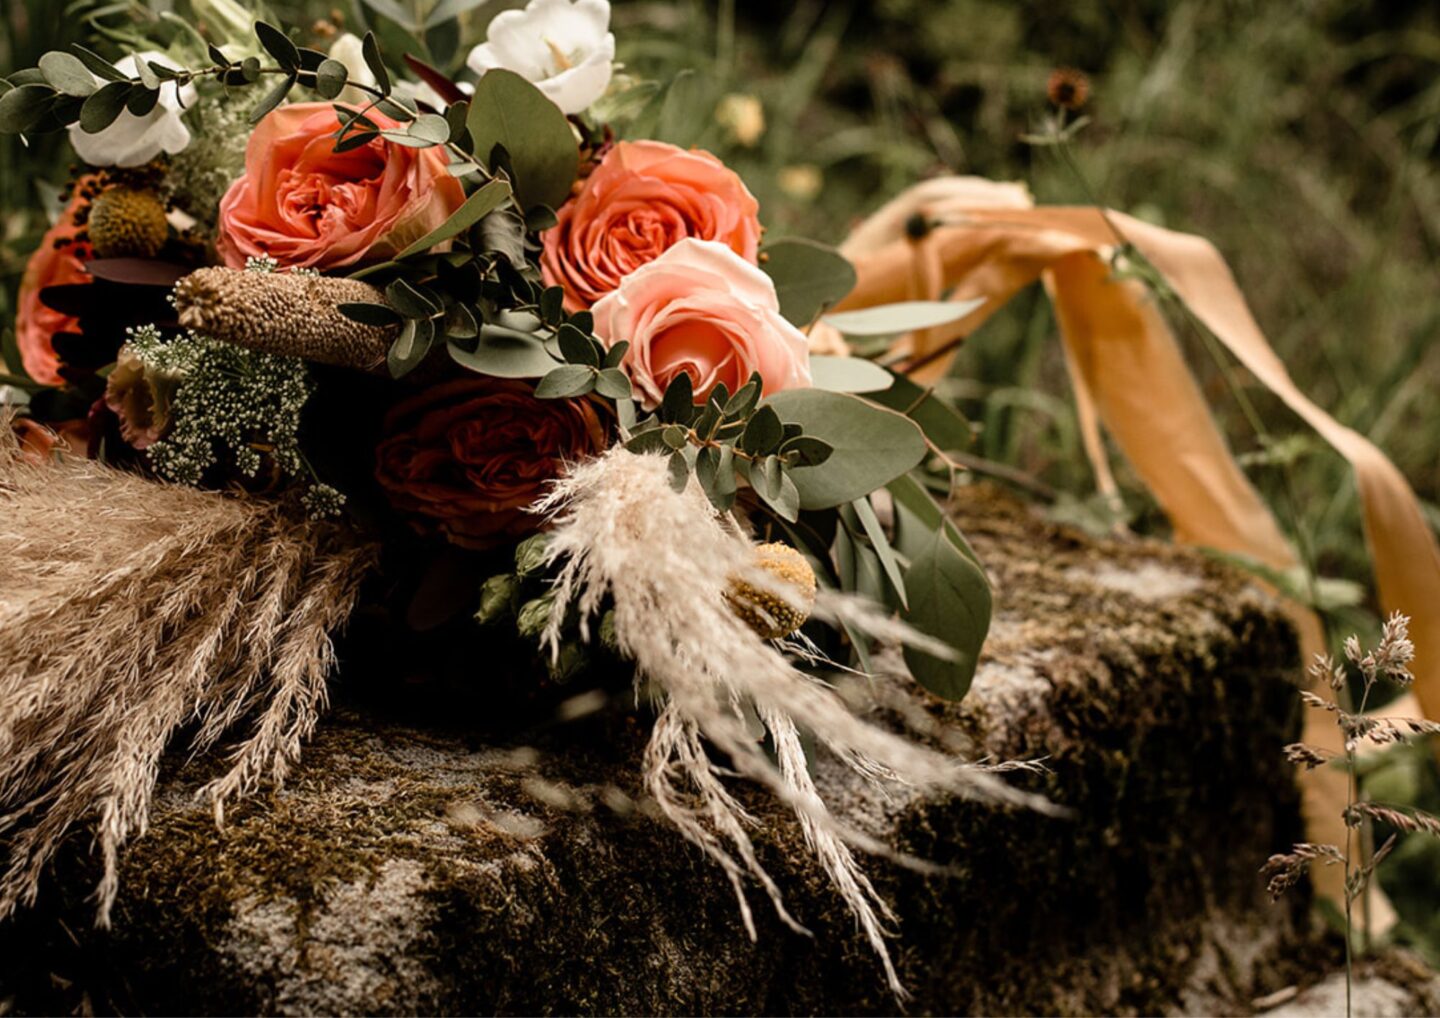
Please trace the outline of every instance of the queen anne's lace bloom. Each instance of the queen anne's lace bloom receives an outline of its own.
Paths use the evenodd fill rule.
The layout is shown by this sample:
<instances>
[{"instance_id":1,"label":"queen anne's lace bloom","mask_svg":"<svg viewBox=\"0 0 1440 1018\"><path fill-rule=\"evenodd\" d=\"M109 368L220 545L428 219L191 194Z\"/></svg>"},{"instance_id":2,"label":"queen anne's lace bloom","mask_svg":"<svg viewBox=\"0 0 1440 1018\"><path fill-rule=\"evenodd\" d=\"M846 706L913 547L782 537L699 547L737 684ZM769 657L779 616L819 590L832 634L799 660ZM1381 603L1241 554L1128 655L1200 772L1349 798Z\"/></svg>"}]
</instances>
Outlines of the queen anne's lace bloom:
<instances>
[{"instance_id":1,"label":"queen anne's lace bloom","mask_svg":"<svg viewBox=\"0 0 1440 1018\"><path fill-rule=\"evenodd\" d=\"M466 64L481 76L491 69L508 69L530 80L567 115L582 112L604 94L612 77L616 41L609 31L610 7L608 0L531 0L524 10L502 12L493 19L488 29L486 42L472 49Z\"/></svg>"},{"instance_id":2,"label":"queen anne's lace bloom","mask_svg":"<svg viewBox=\"0 0 1440 1018\"><path fill-rule=\"evenodd\" d=\"M168 81L162 83L157 104L149 113L139 117L125 109L109 127L95 133L87 133L76 123L69 128L70 140L78 156L88 164L99 167L135 167L149 162L162 153L175 154L185 149L192 140L181 114L197 99L194 85ZM148 51L119 60L114 66L123 74L133 77L137 74L137 58L179 71L179 66L159 52ZM105 84L97 75L97 84Z\"/></svg>"}]
</instances>

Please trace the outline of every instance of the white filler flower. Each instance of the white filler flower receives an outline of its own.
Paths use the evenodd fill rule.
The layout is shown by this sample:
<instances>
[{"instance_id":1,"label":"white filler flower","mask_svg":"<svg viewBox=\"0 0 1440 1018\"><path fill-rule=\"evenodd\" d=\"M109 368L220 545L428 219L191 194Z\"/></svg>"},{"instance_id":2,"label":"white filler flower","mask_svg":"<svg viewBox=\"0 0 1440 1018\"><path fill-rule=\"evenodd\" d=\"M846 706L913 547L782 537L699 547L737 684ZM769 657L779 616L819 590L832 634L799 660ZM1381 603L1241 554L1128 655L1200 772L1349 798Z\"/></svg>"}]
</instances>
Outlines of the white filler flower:
<instances>
[{"instance_id":1,"label":"white filler flower","mask_svg":"<svg viewBox=\"0 0 1440 1018\"><path fill-rule=\"evenodd\" d=\"M532 0L524 10L506 11L494 17L488 29L486 42L472 49L466 64L479 75L496 68L512 70L532 82L568 115L583 111L604 93L612 77L615 48L614 36L609 31L610 3L606 0Z\"/></svg>"},{"instance_id":2,"label":"white filler flower","mask_svg":"<svg viewBox=\"0 0 1440 1018\"><path fill-rule=\"evenodd\" d=\"M95 134L84 132L77 123L69 128L71 143L79 157L90 165L100 167L134 167L147 163L163 152L174 155L188 146L191 136L180 115L197 98L193 83L182 87L172 81L162 82L159 99L153 110L141 117L124 110L109 127ZM150 51L116 61L115 67L130 78L137 75L136 59L143 59L178 71L180 67L158 52Z\"/></svg>"}]
</instances>

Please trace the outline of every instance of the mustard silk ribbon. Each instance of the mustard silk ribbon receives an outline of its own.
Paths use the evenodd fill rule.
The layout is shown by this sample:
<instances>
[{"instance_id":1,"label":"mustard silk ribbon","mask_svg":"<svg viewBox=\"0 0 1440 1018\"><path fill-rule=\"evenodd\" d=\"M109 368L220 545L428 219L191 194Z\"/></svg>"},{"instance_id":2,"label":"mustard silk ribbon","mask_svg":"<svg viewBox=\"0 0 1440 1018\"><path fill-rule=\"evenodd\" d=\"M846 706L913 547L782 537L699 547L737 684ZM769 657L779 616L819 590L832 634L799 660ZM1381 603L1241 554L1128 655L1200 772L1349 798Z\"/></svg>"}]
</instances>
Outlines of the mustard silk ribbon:
<instances>
[{"instance_id":1,"label":"mustard silk ribbon","mask_svg":"<svg viewBox=\"0 0 1440 1018\"><path fill-rule=\"evenodd\" d=\"M1052 298L1074 387L1081 431L1102 492L1115 493L1099 431L1102 422L1171 520L1177 540L1248 557L1276 569L1293 569L1299 561L1276 521L1235 461L1151 292L1140 281L1115 278L1109 259L1119 243L1127 242L1147 259L1178 299L1252 374L1347 459L1355 472L1381 605L1409 616L1417 649L1415 695L1426 717L1440 717L1440 550L1411 488L1396 467L1367 438L1337 422L1301 393L1259 329L1224 259L1208 241L1093 207L1032 207L1023 188L969 178L946 178L913 187L859 226L840 250L855 264L859 283L839 309L867 307L901 300L936 299L948 289L953 299L986 298L987 303L955 325L913 334L904 341L914 362L972 331L1019 291L1039 279ZM1326 767L1305 776L1306 811L1313 838L1343 844L1344 832L1338 817L1347 795L1343 773ZM1290 605L1307 656L1325 649L1320 621L1308 608ZM1331 718L1307 720L1306 740L1338 751L1341 741ZM1315 873L1322 894L1339 896L1341 873L1329 866ZM906 237L905 225L917 214L936 225L917 239ZM923 380L943 374L948 358L926 364L917 374ZM1376 925L1389 925L1384 904Z\"/></svg>"}]
</instances>

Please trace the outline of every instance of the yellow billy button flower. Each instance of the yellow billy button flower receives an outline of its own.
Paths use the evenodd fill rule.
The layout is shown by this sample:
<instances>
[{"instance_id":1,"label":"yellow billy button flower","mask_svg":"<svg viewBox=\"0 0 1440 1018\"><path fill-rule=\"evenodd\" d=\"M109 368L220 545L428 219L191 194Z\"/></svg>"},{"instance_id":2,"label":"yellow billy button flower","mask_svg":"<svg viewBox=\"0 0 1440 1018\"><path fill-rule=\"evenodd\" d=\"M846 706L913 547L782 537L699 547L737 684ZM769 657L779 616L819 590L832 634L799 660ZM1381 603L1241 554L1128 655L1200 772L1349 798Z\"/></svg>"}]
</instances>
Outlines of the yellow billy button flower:
<instances>
[{"instance_id":1,"label":"yellow billy button flower","mask_svg":"<svg viewBox=\"0 0 1440 1018\"><path fill-rule=\"evenodd\" d=\"M808 562L799 551L779 542L759 545L755 550L755 565L779 583L795 588L791 596L783 598L770 589L759 589L744 580L735 580L726 595L734 612L764 639L780 639L797 631L808 618L816 596L816 577Z\"/></svg>"},{"instance_id":2,"label":"yellow billy button flower","mask_svg":"<svg viewBox=\"0 0 1440 1018\"><path fill-rule=\"evenodd\" d=\"M164 205L153 192L115 184L105 189L93 202L88 223L89 238L97 256L103 258L126 257L150 258L158 254L167 239L168 227Z\"/></svg>"}]
</instances>

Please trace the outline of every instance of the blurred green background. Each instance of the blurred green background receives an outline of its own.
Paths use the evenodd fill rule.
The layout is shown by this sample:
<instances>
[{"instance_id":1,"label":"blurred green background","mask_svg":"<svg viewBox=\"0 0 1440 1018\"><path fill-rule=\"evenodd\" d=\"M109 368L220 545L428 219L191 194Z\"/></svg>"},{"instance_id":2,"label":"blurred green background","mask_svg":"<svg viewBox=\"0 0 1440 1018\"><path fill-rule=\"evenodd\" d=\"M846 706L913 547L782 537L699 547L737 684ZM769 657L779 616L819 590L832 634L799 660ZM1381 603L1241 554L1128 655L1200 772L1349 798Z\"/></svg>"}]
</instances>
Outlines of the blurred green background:
<instances>
[{"instance_id":1,"label":"blurred green background","mask_svg":"<svg viewBox=\"0 0 1440 1018\"><path fill-rule=\"evenodd\" d=\"M673 140L707 146L740 171L760 199L771 237L793 232L833 242L887 197L928 174L959 172L1027 182L1039 202L1080 202L1086 191L1050 152L1019 140L1046 116L1045 83L1051 68L1070 65L1091 76L1090 123L1073 149L1089 186L1108 205L1212 239L1228 258L1261 323L1302 390L1390 453L1420 494L1433 524L1440 521L1440 294L1440 166L1440 4L1342 0L910 0L670 3L617 0L613 25L627 74L661 81L690 69L683 87L689 113L666 126ZM1104 525L1079 439L1054 321L1043 295L1031 291L982 329L959 355L949 387L980 427L975 455L1025 473L1063 518ZM1289 528L1312 544L1319 575L1338 580L1333 632L1373 634L1375 617L1354 487L1346 466L1237 367L1227 367L1277 443L1264 443L1229 390L1222 367L1193 335L1185 338L1189 358L1236 450ZM33 152L0 138L0 320L10 325L15 287L69 158L61 139L46 139ZM0 73L32 64L42 52L87 35L86 17L121 26L173 5L122 0L0 0ZM269 8L315 46L329 26L386 25L385 11L421 22L440 0L272 0ZM1412 837L1389 872L1409 924L1401 935L1426 947L1440 942L1436 855ZM466 13L451 36L427 35L433 62L456 71L493 13L518 3L494 0ZM1409 753L1374 777L1414 801L1440 802L1429 754ZM1130 522L1141 532L1165 532L1154 505L1117 459Z\"/></svg>"}]
</instances>

